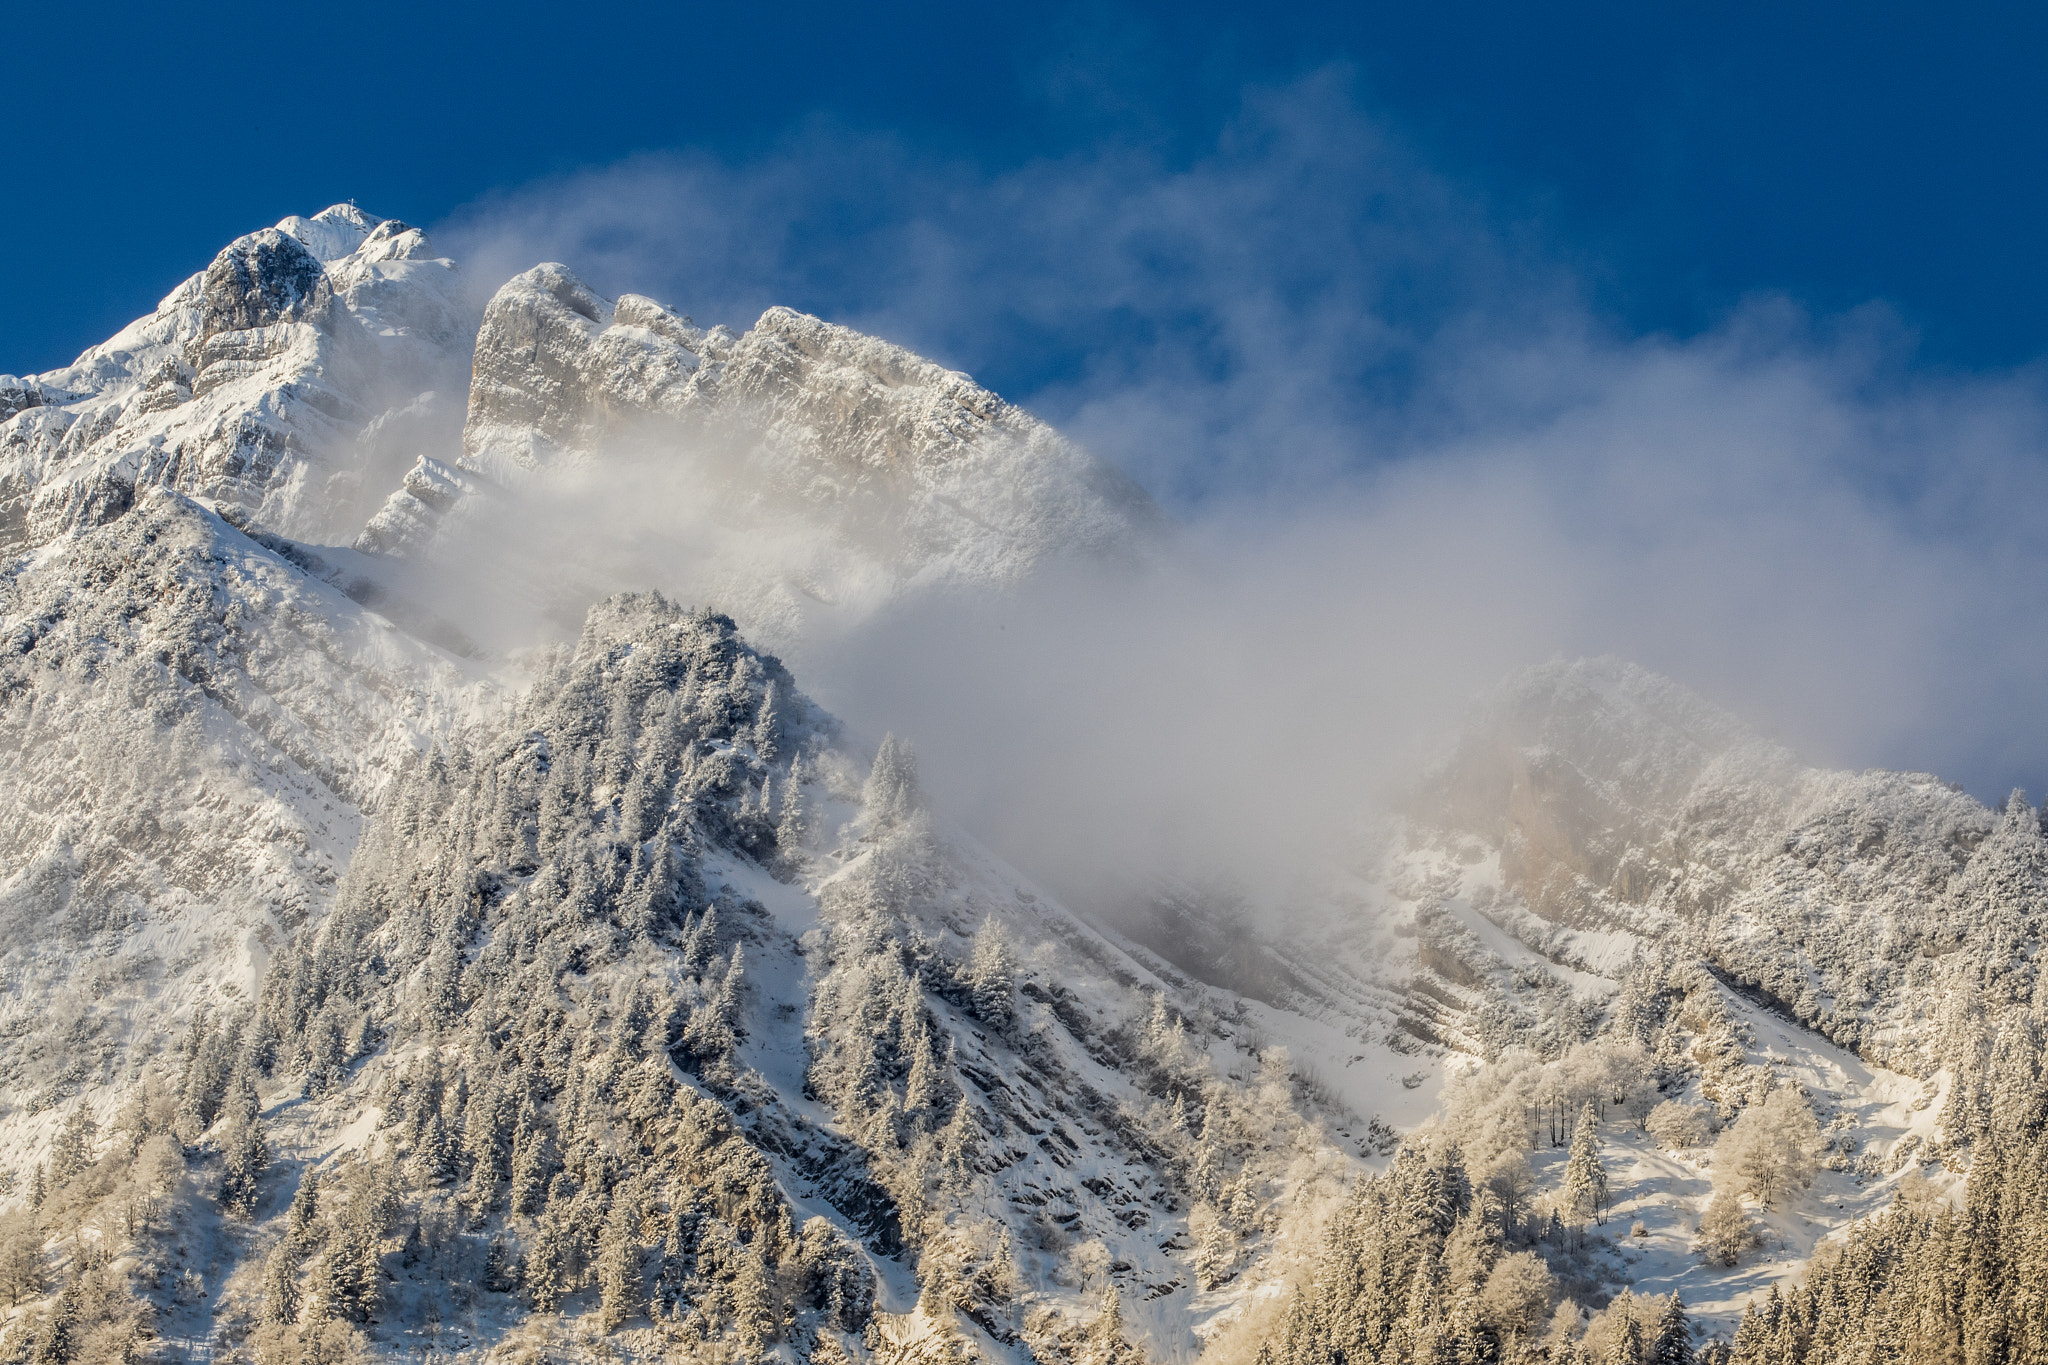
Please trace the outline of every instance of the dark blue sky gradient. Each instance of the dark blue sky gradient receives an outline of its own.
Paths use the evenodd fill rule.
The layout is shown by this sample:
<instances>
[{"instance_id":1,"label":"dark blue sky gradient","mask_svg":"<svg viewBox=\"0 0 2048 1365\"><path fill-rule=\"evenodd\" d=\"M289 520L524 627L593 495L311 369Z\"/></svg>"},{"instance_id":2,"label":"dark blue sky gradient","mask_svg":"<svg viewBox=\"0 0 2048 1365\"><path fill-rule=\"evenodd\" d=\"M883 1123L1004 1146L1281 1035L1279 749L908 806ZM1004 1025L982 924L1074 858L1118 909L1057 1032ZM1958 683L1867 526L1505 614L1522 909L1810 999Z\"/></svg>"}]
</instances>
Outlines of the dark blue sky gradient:
<instances>
[{"instance_id":1,"label":"dark blue sky gradient","mask_svg":"<svg viewBox=\"0 0 2048 1365\"><path fill-rule=\"evenodd\" d=\"M1144 8L919 5L409 7L37 6L12 13L0 100L9 151L8 211L0 217L0 370L31 371L59 364L138 314L239 232L349 196L378 212L430 224L484 194L638 153L688 148L743 166L807 120L895 138L915 154L997 172L1109 142L1139 146L1169 164L1204 155L1250 84L1285 82L1336 61L1352 65L1359 100L1435 168L1483 198L1505 231L1531 236L1582 276L1595 309L1623 331L1692 334L1756 291L1784 292L1825 314L1882 299L1920 336L1921 361L1969 370L2027 361L2048 350L2048 268L2042 248L2048 142L2048 11L2017 5L1514 4L1259 6L1178 3Z\"/></svg>"}]
</instances>

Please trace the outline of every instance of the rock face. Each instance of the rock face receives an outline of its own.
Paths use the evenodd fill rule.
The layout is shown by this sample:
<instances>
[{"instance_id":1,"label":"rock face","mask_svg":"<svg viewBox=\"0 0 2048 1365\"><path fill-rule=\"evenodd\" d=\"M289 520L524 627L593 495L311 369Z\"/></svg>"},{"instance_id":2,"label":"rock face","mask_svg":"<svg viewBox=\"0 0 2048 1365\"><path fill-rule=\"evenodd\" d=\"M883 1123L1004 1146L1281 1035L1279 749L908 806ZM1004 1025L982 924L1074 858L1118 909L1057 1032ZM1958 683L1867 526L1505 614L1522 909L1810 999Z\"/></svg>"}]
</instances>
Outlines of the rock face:
<instances>
[{"instance_id":1,"label":"rock face","mask_svg":"<svg viewBox=\"0 0 2048 1365\"><path fill-rule=\"evenodd\" d=\"M44 398L41 386L32 381L24 381L12 375L0 375L0 423L25 410L42 405Z\"/></svg>"},{"instance_id":2,"label":"rock face","mask_svg":"<svg viewBox=\"0 0 2048 1365\"><path fill-rule=\"evenodd\" d=\"M856 519L915 524L924 538L909 549L914 557L942 553L952 541L930 505L956 493L971 498L962 515L994 513L992 545L973 553L975 566L993 572L1015 570L1056 545L1110 546L1157 519L1143 492L1030 416L965 377L882 341L786 308L770 308L744 336L698 328L691 320L638 295L604 300L561 265L539 266L505 285L484 310L462 452L463 466L505 484L550 465L602 458L607 441L635 436L649 418L695 418L695 424L672 429L677 440L722 426L754 446L747 454L786 489L820 506L856 507ZM1008 509L992 496L1010 468L1036 475L1007 489Z\"/></svg>"},{"instance_id":3,"label":"rock face","mask_svg":"<svg viewBox=\"0 0 2048 1365\"><path fill-rule=\"evenodd\" d=\"M693 403L682 383L699 369L704 333L658 306L630 295L616 304L595 294L563 266L544 263L502 286L486 308L478 334L469 408L463 434L462 459L465 466L505 483L565 460L600 458L604 442L624 420L637 415L680 413ZM618 320L621 306L630 320Z\"/></svg>"},{"instance_id":4,"label":"rock face","mask_svg":"<svg viewBox=\"0 0 2048 1365\"><path fill-rule=\"evenodd\" d=\"M603 299L560 265L541 265L507 283L485 308L458 468L494 487L535 487L565 470L597 470L632 453L698 479L722 523L759 527L792 543L789 553L718 584L718 595L769 635L797 629L806 601L845 601L875 591L875 583L1014 582L1055 556L1138 556L1163 526L1158 512L1137 486L1026 413L960 375L897 347L785 308L770 308L745 335L709 330L642 296ZM411 525L406 544L420 544L417 489L396 492L380 520ZM362 548L385 543L393 532L380 528Z\"/></svg>"},{"instance_id":5,"label":"rock face","mask_svg":"<svg viewBox=\"0 0 2048 1365\"><path fill-rule=\"evenodd\" d=\"M466 498L484 491L481 481L423 454L406 473L398 489L389 496L355 541L354 548L364 553L409 558L428 552L443 519Z\"/></svg>"},{"instance_id":6,"label":"rock face","mask_svg":"<svg viewBox=\"0 0 2048 1365\"><path fill-rule=\"evenodd\" d=\"M496 547L522 538L515 519L539 514L563 479L688 482L695 515L731 543L701 547L718 575L695 587L730 605L757 635L788 646L821 608L860 614L917 585L1012 583L1055 557L1143 555L1162 522L1142 490L1032 417L967 379L886 343L784 308L771 309L743 336L703 327L641 295L604 299L560 265L539 265L502 286L479 317L468 313L453 263L435 256L419 230L342 205L239 238L146 317L62 370L0 383L0 553L122 517L143 490L162 486L242 509L258 528L303 542L355 545L363 553L476 562L475 539ZM635 570L591 568L566 604L554 584L532 586L530 612L579 613L593 596L636 586Z\"/></svg>"},{"instance_id":7,"label":"rock face","mask_svg":"<svg viewBox=\"0 0 2048 1365\"><path fill-rule=\"evenodd\" d=\"M201 343L222 332L258 329L275 324L304 321L323 323L332 294L320 261L297 238L275 228L253 233L229 245L202 274L200 283Z\"/></svg>"}]
</instances>

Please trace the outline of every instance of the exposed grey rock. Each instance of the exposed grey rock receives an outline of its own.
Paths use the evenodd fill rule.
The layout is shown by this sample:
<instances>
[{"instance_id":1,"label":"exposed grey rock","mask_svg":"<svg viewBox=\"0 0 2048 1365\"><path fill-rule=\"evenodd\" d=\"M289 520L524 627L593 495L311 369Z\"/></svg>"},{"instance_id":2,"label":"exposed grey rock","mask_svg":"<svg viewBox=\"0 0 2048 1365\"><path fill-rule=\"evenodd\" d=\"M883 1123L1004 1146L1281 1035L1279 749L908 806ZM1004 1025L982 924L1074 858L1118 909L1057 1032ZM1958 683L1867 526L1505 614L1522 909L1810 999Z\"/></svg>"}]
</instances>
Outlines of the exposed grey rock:
<instances>
[{"instance_id":1,"label":"exposed grey rock","mask_svg":"<svg viewBox=\"0 0 2048 1365\"><path fill-rule=\"evenodd\" d=\"M29 408L40 406L44 401L41 386L31 381L24 381L12 375L0 374L0 423Z\"/></svg>"},{"instance_id":2,"label":"exposed grey rock","mask_svg":"<svg viewBox=\"0 0 2048 1365\"><path fill-rule=\"evenodd\" d=\"M364 553L403 557L416 556L430 545L444 517L469 495L483 490L481 477L469 474L422 455L356 540L353 548Z\"/></svg>"},{"instance_id":3,"label":"exposed grey rock","mask_svg":"<svg viewBox=\"0 0 2048 1365\"><path fill-rule=\"evenodd\" d=\"M220 332L263 328L279 322L325 322L325 309L331 297L322 265L297 239L271 227L238 239L221 252L203 274L201 284L202 342Z\"/></svg>"}]
</instances>

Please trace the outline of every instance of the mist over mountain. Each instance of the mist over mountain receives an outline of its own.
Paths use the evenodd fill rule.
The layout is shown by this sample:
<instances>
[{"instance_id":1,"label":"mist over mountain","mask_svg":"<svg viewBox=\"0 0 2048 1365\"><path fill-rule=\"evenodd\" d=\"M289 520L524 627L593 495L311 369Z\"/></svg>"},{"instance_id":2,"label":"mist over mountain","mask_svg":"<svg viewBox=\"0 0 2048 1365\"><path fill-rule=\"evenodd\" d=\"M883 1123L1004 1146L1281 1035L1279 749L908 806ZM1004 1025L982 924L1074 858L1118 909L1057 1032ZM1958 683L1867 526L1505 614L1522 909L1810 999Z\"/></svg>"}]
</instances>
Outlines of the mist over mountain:
<instances>
[{"instance_id":1,"label":"mist over mountain","mask_svg":"<svg viewBox=\"0 0 2048 1365\"><path fill-rule=\"evenodd\" d=\"M344 204L240 237L146 316L64 368L0 383L0 1360L592 1360L1496 1362L1820 1364L1861 1341L1859 1358L2033 1358L2040 1276L1978 1256L1986 1228L2028 1225L2037 1179L2048 840L2023 793L1992 806L1931 775L1822 768L1679 683L1612 656L1539 662L1574 625L1556 583L1601 577L1506 511L1520 480L1389 475L1375 505L1294 518L1169 515L1116 466L968 378L884 340L776 305L739 330L541 262L478 282L416 228ZM1897 1266L1929 1233L1980 1298L1922 1302ZM1911 1333L1859 1336L1876 1303L1912 1302Z\"/></svg>"}]
</instances>

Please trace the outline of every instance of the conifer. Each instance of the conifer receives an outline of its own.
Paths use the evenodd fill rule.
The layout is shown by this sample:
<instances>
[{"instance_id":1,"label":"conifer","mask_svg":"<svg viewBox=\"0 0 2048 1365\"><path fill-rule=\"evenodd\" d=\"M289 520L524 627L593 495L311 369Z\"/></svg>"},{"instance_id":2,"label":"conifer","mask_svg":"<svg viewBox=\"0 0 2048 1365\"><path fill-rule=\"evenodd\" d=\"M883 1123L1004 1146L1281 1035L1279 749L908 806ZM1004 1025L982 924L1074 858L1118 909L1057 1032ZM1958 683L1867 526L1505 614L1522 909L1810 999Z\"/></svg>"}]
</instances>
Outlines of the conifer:
<instances>
[{"instance_id":1,"label":"conifer","mask_svg":"<svg viewBox=\"0 0 2048 1365\"><path fill-rule=\"evenodd\" d=\"M1679 1294L1673 1290L1659 1318L1647 1365L1694 1365L1691 1323Z\"/></svg>"},{"instance_id":2,"label":"conifer","mask_svg":"<svg viewBox=\"0 0 2048 1365\"><path fill-rule=\"evenodd\" d=\"M1090 1330L1090 1337L1096 1353L1095 1359L1105 1362L1115 1362L1129 1349L1124 1335L1120 1291L1112 1282L1105 1291L1097 1317Z\"/></svg>"},{"instance_id":3,"label":"conifer","mask_svg":"<svg viewBox=\"0 0 2048 1365\"><path fill-rule=\"evenodd\" d=\"M1589 1102L1582 1111L1574 1133L1564 1175L1561 1202L1563 1216L1577 1229L1603 1213L1608 1195L1608 1175L1599 1153L1598 1122L1596 1107Z\"/></svg>"},{"instance_id":4,"label":"conifer","mask_svg":"<svg viewBox=\"0 0 2048 1365\"><path fill-rule=\"evenodd\" d=\"M299 1263L286 1242L273 1249L265 1263L262 1314L264 1321L281 1324L295 1323L299 1317L301 1301L298 1279Z\"/></svg>"},{"instance_id":5,"label":"conifer","mask_svg":"<svg viewBox=\"0 0 2048 1365\"><path fill-rule=\"evenodd\" d=\"M623 1186L605 1222L599 1245L598 1278L601 1297L600 1315L603 1331L609 1334L641 1311L643 1304L641 1287L638 1233L639 1210L631 1205L635 1192Z\"/></svg>"}]
</instances>

